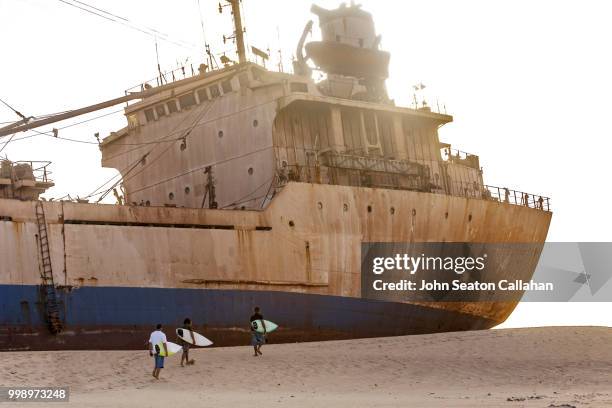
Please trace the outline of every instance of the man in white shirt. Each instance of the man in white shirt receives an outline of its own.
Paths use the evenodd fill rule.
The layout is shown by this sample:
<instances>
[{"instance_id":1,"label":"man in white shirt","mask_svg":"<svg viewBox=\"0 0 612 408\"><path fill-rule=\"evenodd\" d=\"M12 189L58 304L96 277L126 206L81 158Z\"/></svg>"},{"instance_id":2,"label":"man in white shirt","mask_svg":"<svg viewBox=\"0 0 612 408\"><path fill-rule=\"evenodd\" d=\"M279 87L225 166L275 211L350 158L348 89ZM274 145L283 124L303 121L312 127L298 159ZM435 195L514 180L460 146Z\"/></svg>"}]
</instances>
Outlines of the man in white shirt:
<instances>
[{"instance_id":1,"label":"man in white shirt","mask_svg":"<svg viewBox=\"0 0 612 408\"><path fill-rule=\"evenodd\" d=\"M164 368L164 356L168 354L167 351L167 342L166 335L162 331L162 324L157 324L155 331L151 333L149 341L150 356L155 356L155 364L154 369L152 374L154 378L159 379L159 375L162 368Z\"/></svg>"}]
</instances>

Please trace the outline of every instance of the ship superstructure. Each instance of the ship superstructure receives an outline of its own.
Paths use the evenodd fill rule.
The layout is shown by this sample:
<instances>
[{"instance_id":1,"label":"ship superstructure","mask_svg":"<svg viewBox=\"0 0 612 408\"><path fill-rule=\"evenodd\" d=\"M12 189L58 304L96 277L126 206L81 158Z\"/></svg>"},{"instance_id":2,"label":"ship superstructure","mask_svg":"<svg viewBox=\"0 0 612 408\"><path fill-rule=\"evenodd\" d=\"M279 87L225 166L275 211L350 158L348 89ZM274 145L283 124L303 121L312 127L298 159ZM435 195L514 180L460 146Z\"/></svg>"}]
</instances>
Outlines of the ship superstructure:
<instances>
[{"instance_id":1,"label":"ship superstructure","mask_svg":"<svg viewBox=\"0 0 612 408\"><path fill-rule=\"evenodd\" d=\"M102 166L118 169L122 180L113 187L121 205L0 200L0 237L4 262L0 266L0 288L3 304L1 348L90 348L138 347L151 325L159 321L172 328L189 315L202 326L217 345L242 343L244 320L252 306L259 305L282 326L275 334L278 341L345 338L490 328L506 319L516 302L481 301L426 304L407 301L374 302L360 297L360 249L362 242L454 242L543 244L551 218L548 198L484 184L478 156L457 151L439 140L438 129L453 118L424 106L400 107L390 100L385 86L390 54L381 50L371 14L354 5L328 10L312 6L321 27L322 41L305 42L313 23L309 21L299 42L293 74L272 71L246 60L238 2L232 0L239 60L214 71L203 65L197 75L171 82L144 83L114 102L140 99L124 108L128 124L101 142ZM64 329L53 335L44 330L49 295L56 299ZM47 261L51 267L53 294L41 295L40 287L49 289L49 279L43 281L46 254L40 238L41 224L48 233ZM529 279L535 268L542 245L535 245L519 275L507 279ZM325 73L325 80L315 82L311 76L313 68ZM520 255L509 249L505 255L509 261Z\"/></svg>"}]
</instances>

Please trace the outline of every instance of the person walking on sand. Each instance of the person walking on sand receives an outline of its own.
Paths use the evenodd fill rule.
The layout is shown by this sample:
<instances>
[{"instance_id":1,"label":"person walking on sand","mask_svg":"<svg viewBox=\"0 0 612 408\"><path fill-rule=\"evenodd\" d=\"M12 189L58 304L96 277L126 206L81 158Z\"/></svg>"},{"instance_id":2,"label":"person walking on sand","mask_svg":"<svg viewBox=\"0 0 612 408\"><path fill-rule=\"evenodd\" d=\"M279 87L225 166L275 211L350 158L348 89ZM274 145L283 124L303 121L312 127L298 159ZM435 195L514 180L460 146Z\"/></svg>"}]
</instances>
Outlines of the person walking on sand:
<instances>
[{"instance_id":1,"label":"person walking on sand","mask_svg":"<svg viewBox=\"0 0 612 408\"><path fill-rule=\"evenodd\" d=\"M190 343L182 339L181 340L182 346L181 367L184 367L184 363L188 365L193 365L195 361L189 359L189 353ZM190 344L195 344L195 338L193 334L192 322L190 318L186 318L184 321L182 329L183 329L183 336L186 336L191 339L192 343ZM185 330L190 333L187 335L185 334Z\"/></svg>"},{"instance_id":2,"label":"person walking on sand","mask_svg":"<svg viewBox=\"0 0 612 408\"><path fill-rule=\"evenodd\" d=\"M164 367L164 356L160 355L163 351L167 356L167 340L165 335L162 330L162 324L157 324L156 330L151 333L149 341L149 347L150 355L155 357L154 369L152 374L155 379L159 380L159 376L160 372Z\"/></svg>"},{"instance_id":3,"label":"person walking on sand","mask_svg":"<svg viewBox=\"0 0 612 408\"><path fill-rule=\"evenodd\" d=\"M266 329L264 319L259 307L254 307L254 314L250 317L251 331L252 338L251 343L254 348L254 356L256 357L262 354L261 347L265 342ZM265 332L259 333L254 329L253 322L257 320L261 321L262 326Z\"/></svg>"}]
</instances>

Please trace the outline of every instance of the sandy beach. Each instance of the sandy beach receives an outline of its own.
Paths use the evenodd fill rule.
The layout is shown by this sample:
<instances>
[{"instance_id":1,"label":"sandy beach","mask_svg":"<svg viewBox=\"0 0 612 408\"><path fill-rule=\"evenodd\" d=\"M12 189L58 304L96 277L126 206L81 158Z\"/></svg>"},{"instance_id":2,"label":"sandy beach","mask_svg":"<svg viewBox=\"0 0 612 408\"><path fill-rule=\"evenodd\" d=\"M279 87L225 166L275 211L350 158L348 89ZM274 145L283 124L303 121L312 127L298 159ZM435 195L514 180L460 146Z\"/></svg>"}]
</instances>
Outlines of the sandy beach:
<instances>
[{"instance_id":1,"label":"sandy beach","mask_svg":"<svg viewBox=\"0 0 612 408\"><path fill-rule=\"evenodd\" d=\"M146 351L77 351L4 353L0 366L0 384L6 386L69 386L71 403L52 406L113 407L216 407L231 406L358 407L612 407L612 328L586 327L556 327L496 330L314 343L268 345L263 348L264 357L252 358L250 347L217 348L194 350L195 366L180 368L180 356L170 356L158 382L151 377L152 360ZM25 406L7 403L2 406Z\"/></svg>"}]
</instances>

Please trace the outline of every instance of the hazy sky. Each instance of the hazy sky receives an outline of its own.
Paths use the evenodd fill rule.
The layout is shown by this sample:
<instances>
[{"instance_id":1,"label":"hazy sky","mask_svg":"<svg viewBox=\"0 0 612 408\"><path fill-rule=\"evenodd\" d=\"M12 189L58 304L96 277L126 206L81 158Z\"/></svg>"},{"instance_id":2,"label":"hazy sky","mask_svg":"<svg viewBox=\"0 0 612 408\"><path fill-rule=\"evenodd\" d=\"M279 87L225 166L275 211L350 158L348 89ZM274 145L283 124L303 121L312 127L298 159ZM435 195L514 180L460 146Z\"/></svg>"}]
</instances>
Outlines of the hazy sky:
<instances>
[{"instance_id":1,"label":"hazy sky","mask_svg":"<svg viewBox=\"0 0 612 408\"><path fill-rule=\"evenodd\" d=\"M430 106L439 101L456 120L440 130L441 139L459 149L480 155L486 183L549 196L554 213L548 241L611 241L612 222L608 211L611 199L610 164L612 156L612 125L608 121L612 91L612 58L609 53L612 25L609 21L612 8L606 1L548 1L434 0L420 1L364 0L359 3L374 14L378 32L383 36L382 47L392 53L389 92L399 104L410 104L413 84L423 82ZM0 0L0 54L2 58L0 97L25 114L37 116L71 109L124 95L124 90L156 76L155 40L152 36L88 13L57 0ZM203 59L204 35L216 53L231 52L232 43L223 44L222 35L232 33L229 9L219 16L216 1L178 0L174 1L130 0L84 0L89 4L114 14L113 19L135 26L155 29L172 41L158 40L159 59L163 70L173 68L187 60L197 66ZM96 145L81 144L38 136L9 144L0 154L14 160L52 160L56 187L46 196L87 195L117 172L100 168L100 153ZM310 17L311 0L243 0L248 44L271 51L276 61L280 48L287 69L304 25ZM608 304L524 305L510 319L508 325L551 324L612 324ZM60 131L60 136L93 142L95 131L103 136L126 125L120 113ZM0 122L18 119L9 109L0 105ZM59 127L122 108L118 107L53 126ZM317 4L331 8L340 2L325 0ZM204 20L204 34L200 19L200 9Z\"/></svg>"}]
</instances>

